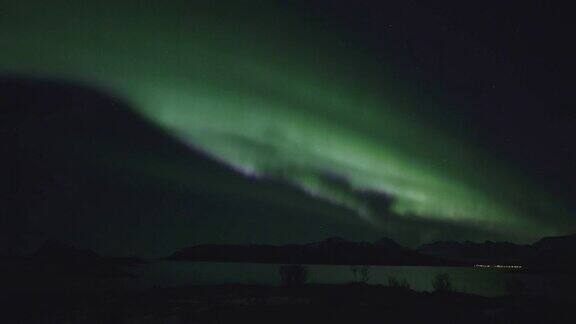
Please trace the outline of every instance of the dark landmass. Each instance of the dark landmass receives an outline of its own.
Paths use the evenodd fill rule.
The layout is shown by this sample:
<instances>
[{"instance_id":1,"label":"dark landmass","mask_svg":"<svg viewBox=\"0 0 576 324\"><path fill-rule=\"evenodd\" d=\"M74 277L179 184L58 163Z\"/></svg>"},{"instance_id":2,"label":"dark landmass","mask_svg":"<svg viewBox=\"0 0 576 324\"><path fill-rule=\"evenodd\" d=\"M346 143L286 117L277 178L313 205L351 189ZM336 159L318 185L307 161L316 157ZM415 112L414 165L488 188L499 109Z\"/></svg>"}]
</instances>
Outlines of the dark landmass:
<instances>
[{"instance_id":1,"label":"dark landmass","mask_svg":"<svg viewBox=\"0 0 576 324\"><path fill-rule=\"evenodd\" d=\"M78 264L85 263L96 263L112 265L135 265L150 262L138 257L104 257L89 249L79 249L72 245L58 241L48 240L35 252L29 255L12 257L13 260L33 260L54 263L74 263Z\"/></svg>"},{"instance_id":2,"label":"dark landmass","mask_svg":"<svg viewBox=\"0 0 576 324\"><path fill-rule=\"evenodd\" d=\"M118 282L135 277L129 269L147 262L141 259L132 257L103 257L88 249L78 249L71 245L55 241L48 241L35 252L29 255L0 257L0 289L5 293L28 293L42 291L57 291L64 292L88 289L109 289L118 286Z\"/></svg>"},{"instance_id":3,"label":"dark landmass","mask_svg":"<svg viewBox=\"0 0 576 324\"><path fill-rule=\"evenodd\" d=\"M140 288L125 285L126 281L135 280L129 268L147 262L137 258L115 258L103 257L90 250L83 250L58 242L47 242L34 253L26 256L0 258L0 265L2 273L0 303L4 309L0 314L0 322L117 323L281 323L383 323L573 323L572 307L576 302L572 294L550 295L531 294L526 290L510 288L507 296L487 297L453 291L418 292L401 285L373 285L364 283L336 284L260 285L246 285L238 284ZM401 247L392 240L384 239L375 243L356 243L337 238L332 238L317 243L280 246L243 246L207 245L185 249L180 252L195 252L195 260L230 261L264 260L284 263L286 256L296 256L295 261L320 260L330 264L347 261L351 264L370 264L365 261L389 262L420 263L446 265L445 261ZM481 248L496 250L494 256L504 260L521 252L527 255L554 260L563 252L567 253L574 240L573 236L544 239L530 246L518 246L508 243L480 243L473 246L479 250L478 255L490 257ZM170 260L194 260L175 254ZM430 246L445 248L453 246L438 243ZM200 253L221 253L212 256ZM459 243L465 246L473 243Z\"/></svg>"},{"instance_id":4,"label":"dark landmass","mask_svg":"<svg viewBox=\"0 0 576 324\"><path fill-rule=\"evenodd\" d=\"M144 291L59 294L54 293L30 295L1 295L0 301L7 311L0 313L0 320L6 322L34 321L68 323L370 323L570 323L573 317L569 301L555 301L530 297L506 297L490 298L455 292L428 293L376 285L349 284L345 285L308 285L296 287L240 285L218 285L169 288L157 288Z\"/></svg>"},{"instance_id":5,"label":"dark landmass","mask_svg":"<svg viewBox=\"0 0 576 324\"><path fill-rule=\"evenodd\" d=\"M532 251L530 245L519 245L507 242L494 242L488 241L481 243L467 241L463 242L449 241L441 241L419 246L418 251L424 254L438 257L450 260L461 260L475 264L523 264Z\"/></svg>"},{"instance_id":6,"label":"dark landmass","mask_svg":"<svg viewBox=\"0 0 576 324\"><path fill-rule=\"evenodd\" d=\"M488 265L521 265L525 271L540 272L569 272L576 268L576 234L564 236L544 238L532 244L522 245L506 242L495 242L487 241L482 243L445 241L422 245L416 250L403 247L390 239L384 238L374 243L349 241L338 237L329 238L322 241L307 244L267 245L245 245L207 244L191 246L180 250L165 259L175 261L249 262L254 263L299 264L423 266L472 266L477 264ZM0 257L0 263L4 270L38 267L45 268L49 272L53 270L85 275L110 276L131 276L123 269L150 261L134 257L103 257L88 249L78 249L70 245L55 241L47 241L35 252L29 255Z\"/></svg>"},{"instance_id":7,"label":"dark landmass","mask_svg":"<svg viewBox=\"0 0 576 324\"><path fill-rule=\"evenodd\" d=\"M278 246L268 245L229 245L207 244L188 247L176 252L167 259L172 260L275 263L328 264L349 265L354 264L411 266L472 266L477 264L488 265L520 265L527 271L546 272L566 272L576 268L576 234L571 235L544 238L533 244L523 245L506 242L495 242L487 241L483 243L446 241L432 243L420 246L417 250L408 249L387 238L374 243L348 241L341 238L330 238L320 242L299 245L291 244Z\"/></svg>"},{"instance_id":8,"label":"dark landmass","mask_svg":"<svg viewBox=\"0 0 576 324\"><path fill-rule=\"evenodd\" d=\"M344 265L362 264L367 265L395 265L430 266L465 265L458 262L448 262L440 258L423 254L403 247L389 239L383 239L374 243L348 241L344 239L335 237L318 242L307 244L291 244L278 246L270 245L219 245L215 244L197 245L185 248L171 255L168 259L173 260L203 261L240 262L275 263L325 264Z\"/></svg>"},{"instance_id":9,"label":"dark landmass","mask_svg":"<svg viewBox=\"0 0 576 324\"><path fill-rule=\"evenodd\" d=\"M444 259L450 261L455 261L464 262L472 264L484 264L493 265L497 264L512 265L523 265L528 271L551 272L562 272L571 271L576 268L576 234L554 237L547 237L529 245L522 245L506 242L493 242L487 241L483 243L446 241L442 242L437 242L421 246L418 250L420 253Z\"/></svg>"}]
</instances>

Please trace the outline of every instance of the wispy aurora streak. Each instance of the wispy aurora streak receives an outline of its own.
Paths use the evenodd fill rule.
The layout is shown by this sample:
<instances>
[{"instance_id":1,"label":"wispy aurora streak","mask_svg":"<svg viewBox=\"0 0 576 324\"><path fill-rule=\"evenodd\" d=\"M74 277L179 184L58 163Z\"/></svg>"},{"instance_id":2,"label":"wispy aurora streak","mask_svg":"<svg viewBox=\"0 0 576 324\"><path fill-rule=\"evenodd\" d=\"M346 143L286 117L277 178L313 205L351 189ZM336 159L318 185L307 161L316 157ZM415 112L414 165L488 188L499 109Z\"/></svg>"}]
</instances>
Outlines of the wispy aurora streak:
<instances>
[{"instance_id":1,"label":"wispy aurora streak","mask_svg":"<svg viewBox=\"0 0 576 324\"><path fill-rule=\"evenodd\" d=\"M209 1L175 1L155 5L136 2L80 1L52 1L48 2L2 1L4 13L0 22L0 71L85 82L111 91L132 103L138 112L184 142L199 148L249 176L266 176L291 182L311 194L357 211L361 218L375 225L385 222L362 198L361 192L381 192L393 197L392 211L400 215L460 223L485 229L527 235L553 233L554 229L525 215L531 204L522 193L529 189L484 155L467 148L465 140L450 137L450 130L439 130L417 115L423 103L409 100L407 91L391 80L391 71L367 53L348 48L335 32L285 8L262 3L247 6L236 2L213 4ZM329 178L340 178L347 186L334 186Z\"/></svg>"}]
</instances>

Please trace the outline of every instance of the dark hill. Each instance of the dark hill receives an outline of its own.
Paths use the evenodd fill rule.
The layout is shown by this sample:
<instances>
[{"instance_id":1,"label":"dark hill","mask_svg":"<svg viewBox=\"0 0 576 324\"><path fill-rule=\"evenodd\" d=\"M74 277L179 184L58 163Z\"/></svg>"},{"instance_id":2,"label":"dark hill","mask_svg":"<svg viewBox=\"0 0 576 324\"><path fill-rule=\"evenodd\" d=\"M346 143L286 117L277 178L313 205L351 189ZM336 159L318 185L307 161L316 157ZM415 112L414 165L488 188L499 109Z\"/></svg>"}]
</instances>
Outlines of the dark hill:
<instances>
[{"instance_id":1,"label":"dark hill","mask_svg":"<svg viewBox=\"0 0 576 324\"><path fill-rule=\"evenodd\" d=\"M531 246L522 245L506 242L496 242L486 241L482 243L478 243L467 241L463 242L447 241L442 241L423 245L417 250L424 254L444 258L449 260L464 261L471 263L488 264L524 264L526 259L532 252Z\"/></svg>"},{"instance_id":2,"label":"dark hill","mask_svg":"<svg viewBox=\"0 0 576 324\"><path fill-rule=\"evenodd\" d=\"M346 264L395 265L427 265L432 266L447 265L449 264L438 258L421 254L415 251L404 248L389 239L375 243L359 242L353 242L338 238L329 238L319 242L301 245L295 244L275 246L271 245L198 245L185 248L173 254L169 259L174 260L203 261L248 262L275 263L327 264Z\"/></svg>"},{"instance_id":3,"label":"dark hill","mask_svg":"<svg viewBox=\"0 0 576 324\"><path fill-rule=\"evenodd\" d=\"M547 237L540 240L532 245L533 252L528 261L534 267L545 270L550 270L554 271L568 269L576 269L576 234L571 235L555 237Z\"/></svg>"},{"instance_id":4,"label":"dark hill","mask_svg":"<svg viewBox=\"0 0 576 324\"><path fill-rule=\"evenodd\" d=\"M554 237L547 237L529 245L522 245L506 242L495 242L487 241L483 243L446 241L438 242L423 245L417 250L424 254L454 261L466 262L472 264L492 264L523 265L530 269L538 271L562 271L576 269L576 256L573 251L576 251L576 234Z\"/></svg>"},{"instance_id":5,"label":"dark hill","mask_svg":"<svg viewBox=\"0 0 576 324\"><path fill-rule=\"evenodd\" d=\"M79 249L69 244L57 241L51 240L47 240L32 256L37 258L64 259L82 259L86 260L93 259L97 259L101 257L98 254L88 249Z\"/></svg>"}]
</instances>

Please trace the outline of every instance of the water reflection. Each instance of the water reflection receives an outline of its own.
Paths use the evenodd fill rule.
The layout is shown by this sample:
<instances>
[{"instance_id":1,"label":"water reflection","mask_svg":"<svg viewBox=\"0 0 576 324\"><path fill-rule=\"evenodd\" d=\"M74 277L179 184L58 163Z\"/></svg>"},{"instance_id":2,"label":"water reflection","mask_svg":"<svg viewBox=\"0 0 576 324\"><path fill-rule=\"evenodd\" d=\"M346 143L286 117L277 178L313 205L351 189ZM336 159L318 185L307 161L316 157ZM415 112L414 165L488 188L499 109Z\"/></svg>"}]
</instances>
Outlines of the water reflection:
<instances>
[{"instance_id":1,"label":"water reflection","mask_svg":"<svg viewBox=\"0 0 576 324\"><path fill-rule=\"evenodd\" d=\"M199 262L183 262L165 261L146 265L138 270L139 283L146 286L174 286L198 284L215 284L232 283L278 285L280 282L279 265L275 264ZM454 289L458 291L493 296L505 294L505 282L512 276L518 276L512 271L494 268L454 267L418 267L396 266L371 266L368 283L387 285L389 276L398 279L406 279L412 289L420 291L433 291L432 282L435 276L440 273L448 273ZM354 280L353 273L348 265L309 265L309 283L348 283Z\"/></svg>"}]
</instances>

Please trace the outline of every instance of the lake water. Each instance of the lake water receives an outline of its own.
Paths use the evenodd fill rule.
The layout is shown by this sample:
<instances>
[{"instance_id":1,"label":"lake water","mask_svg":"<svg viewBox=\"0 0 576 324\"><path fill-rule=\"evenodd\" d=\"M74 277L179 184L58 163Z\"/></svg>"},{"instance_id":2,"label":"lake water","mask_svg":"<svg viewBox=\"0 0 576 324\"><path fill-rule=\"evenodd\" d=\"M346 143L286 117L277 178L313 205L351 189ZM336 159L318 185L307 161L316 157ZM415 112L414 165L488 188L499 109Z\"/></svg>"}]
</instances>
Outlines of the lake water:
<instances>
[{"instance_id":1,"label":"lake water","mask_svg":"<svg viewBox=\"0 0 576 324\"><path fill-rule=\"evenodd\" d=\"M280 285L279 264L239 263L199 262L173 261L163 261L142 266L135 272L138 276L138 282L144 285L164 287L197 284L216 284L231 283ZM395 266L371 266L370 271L370 278L369 283L386 285L390 276L400 279L406 279L412 288L419 291L432 291L432 282L435 276L440 273L448 273L450 277L453 288L458 291L478 294L486 296L497 296L505 293L505 283L507 279L523 276L510 270L503 270L466 267L417 267ZM354 280L349 266L341 265L308 265L309 283L348 283Z\"/></svg>"}]
</instances>

